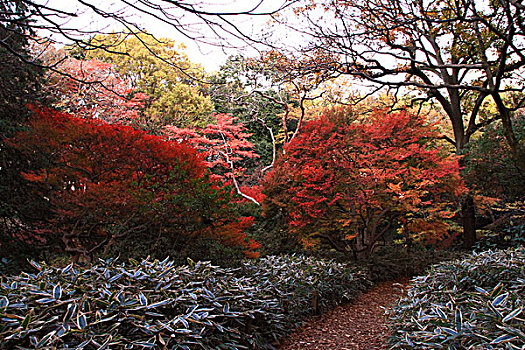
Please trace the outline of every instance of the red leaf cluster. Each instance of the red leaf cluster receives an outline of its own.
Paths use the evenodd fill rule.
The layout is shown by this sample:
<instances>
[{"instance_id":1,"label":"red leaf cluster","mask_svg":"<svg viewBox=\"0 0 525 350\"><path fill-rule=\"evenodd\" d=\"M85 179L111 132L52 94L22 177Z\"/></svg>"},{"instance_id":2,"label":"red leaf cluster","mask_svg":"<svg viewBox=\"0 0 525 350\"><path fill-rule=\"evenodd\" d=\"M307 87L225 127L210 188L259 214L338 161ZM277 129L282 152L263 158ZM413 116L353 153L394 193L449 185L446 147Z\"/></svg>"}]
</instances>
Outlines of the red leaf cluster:
<instances>
[{"instance_id":1,"label":"red leaf cluster","mask_svg":"<svg viewBox=\"0 0 525 350\"><path fill-rule=\"evenodd\" d=\"M26 179L40 186L43 195L48 197L53 207L53 215L47 224L52 226L56 235L67 251L76 254L91 254L103 248L108 249L118 241L134 240L156 244L164 244L191 237L208 237L216 239L225 244L244 248L246 255L252 256L256 255L257 244L247 239L244 229L252 225L252 218L239 217L231 200L231 194L215 181L209 178L205 161L200 153L189 145L163 139L128 126L106 123L100 120L78 118L51 109L34 108L28 131L19 132L10 142L13 146L27 154L41 154L45 159L45 165L25 174ZM169 247L163 247L165 254L169 253Z\"/></svg>"},{"instance_id":2,"label":"red leaf cluster","mask_svg":"<svg viewBox=\"0 0 525 350\"><path fill-rule=\"evenodd\" d=\"M144 111L145 105L149 98L146 94L137 92L130 88L129 83L120 77L115 70L114 65L97 60L79 60L72 58L68 58L59 64L61 69L68 75L53 75L49 76L44 87L54 98L56 106L80 118L99 118L111 123L132 124L138 122Z\"/></svg>"},{"instance_id":3,"label":"red leaf cluster","mask_svg":"<svg viewBox=\"0 0 525 350\"><path fill-rule=\"evenodd\" d=\"M384 111L376 111L370 118L359 120L346 120L340 117L326 116L307 123L302 133L287 148L284 156L280 158L273 172L268 175L264 184L266 199L264 206L266 213L281 209L286 213L291 230L308 246L317 246L323 242L338 250L368 254L377 242L404 218L414 215L427 218L447 215L447 209L456 194L463 190L458 171L458 165L456 156L447 156L436 145L437 131L422 118L407 112L388 113Z\"/></svg>"},{"instance_id":4,"label":"red leaf cluster","mask_svg":"<svg viewBox=\"0 0 525 350\"><path fill-rule=\"evenodd\" d=\"M212 171L216 178L224 182L232 181L232 175L238 178L245 176L246 169L239 165L243 160L260 157L253 151L253 144L247 140L251 135L246 129L243 123L237 121L237 118L229 114L216 114L216 123L209 124L204 128L179 128L171 125L165 126L165 133L169 139L179 142L186 142L204 154L206 164Z\"/></svg>"}]
</instances>

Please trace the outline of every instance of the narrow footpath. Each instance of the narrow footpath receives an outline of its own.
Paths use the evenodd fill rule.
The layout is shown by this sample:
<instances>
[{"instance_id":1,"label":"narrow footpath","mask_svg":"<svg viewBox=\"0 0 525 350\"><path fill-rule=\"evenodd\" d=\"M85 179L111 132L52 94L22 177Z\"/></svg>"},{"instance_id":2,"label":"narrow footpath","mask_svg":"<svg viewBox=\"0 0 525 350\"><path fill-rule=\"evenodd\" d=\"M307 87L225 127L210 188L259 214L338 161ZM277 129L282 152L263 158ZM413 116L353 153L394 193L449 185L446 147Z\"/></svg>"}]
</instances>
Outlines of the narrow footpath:
<instances>
[{"instance_id":1,"label":"narrow footpath","mask_svg":"<svg viewBox=\"0 0 525 350\"><path fill-rule=\"evenodd\" d=\"M312 319L294 331L284 340L280 350L311 350L315 349L330 350L388 350L388 344L389 330L386 324L385 309L392 307L399 297L403 295L408 281L391 281L383 283L358 297L352 304L341 306L321 316Z\"/></svg>"}]
</instances>

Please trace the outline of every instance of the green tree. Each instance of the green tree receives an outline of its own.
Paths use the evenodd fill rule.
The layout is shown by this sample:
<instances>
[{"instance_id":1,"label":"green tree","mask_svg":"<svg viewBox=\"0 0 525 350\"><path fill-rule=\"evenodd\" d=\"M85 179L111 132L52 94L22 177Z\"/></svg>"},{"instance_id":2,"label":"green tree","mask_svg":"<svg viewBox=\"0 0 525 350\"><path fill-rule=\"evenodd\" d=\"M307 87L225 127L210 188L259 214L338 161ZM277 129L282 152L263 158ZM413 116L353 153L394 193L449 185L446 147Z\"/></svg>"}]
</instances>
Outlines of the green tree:
<instances>
[{"instance_id":1,"label":"green tree","mask_svg":"<svg viewBox=\"0 0 525 350\"><path fill-rule=\"evenodd\" d=\"M36 102L40 98L39 87L41 71L35 67L24 63L24 59L30 59L30 51L28 45L28 35L33 34L25 26L24 14L28 8L22 3L13 1L0 3L0 13L5 13L0 24L0 197L0 258L4 258L24 260L24 255L32 253L23 243L24 231L35 221L47 214L47 202L40 196L34 195L25 179L20 175L20 171L26 170L33 165L38 163L38 154L27 157L9 145L7 141L15 132L20 131L29 114L27 104ZM21 57L12 54L11 49L15 49Z\"/></svg>"},{"instance_id":2,"label":"green tree","mask_svg":"<svg viewBox=\"0 0 525 350\"><path fill-rule=\"evenodd\" d=\"M128 81L131 87L137 91L148 95L149 99L146 103L145 112L149 119L149 127L170 124L180 127L205 126L211 121L213 104L205 94L207 86L202 81L205 77L205 73L202 67L191 62L184 52L184 46L168 39L157 39L148 34L130 35L118 34L98 35L92 39L92 43L107 48L103 50L84 51L80 53L85 59L96 59L113 64L120 77Z\"/></svg>"},{"instance_id":3,"label":"green tree","mask_svg":"<svg viewBox=\"0 0 525 350\"><path fill-rule=\"evenodd\" d=\"M483 133L477 138L471 141L465 150L466 164L464 171L465 179L469 187L476 190L482 195L499 198L509 201L520 200L525 200L525 173L521 172L512 158L508 143L505 140L504 132L501 123L492 124L483 129ZM525 116L521 114L512 119L518 141L522 143L525 136Z\"/></svg>"},{"instance_id":4,"label":"green tree","mask_svg":"<svg viewBox=\"0 0 525 350\"><path fill-rule=\"evenodd\" d=\"M213 103L216 112L231 114L248 129L251 134L248 140L254 144L253 149L260 157L256 159L249 159L241 165L245 168L255 170L254 180L258 179L261 170L272 164L277 150L281 145L275 138L282 131L282 127L280 115L285 112L282 105L264 96L268 96L277 100L277 93L269 88L259 90L262 94L254 93L253 76L255 72L250 69L248 60L240 54L236 56L230 56L218 72L211 76L210 81L209 95Z\"/></svg>"}]
</instances>

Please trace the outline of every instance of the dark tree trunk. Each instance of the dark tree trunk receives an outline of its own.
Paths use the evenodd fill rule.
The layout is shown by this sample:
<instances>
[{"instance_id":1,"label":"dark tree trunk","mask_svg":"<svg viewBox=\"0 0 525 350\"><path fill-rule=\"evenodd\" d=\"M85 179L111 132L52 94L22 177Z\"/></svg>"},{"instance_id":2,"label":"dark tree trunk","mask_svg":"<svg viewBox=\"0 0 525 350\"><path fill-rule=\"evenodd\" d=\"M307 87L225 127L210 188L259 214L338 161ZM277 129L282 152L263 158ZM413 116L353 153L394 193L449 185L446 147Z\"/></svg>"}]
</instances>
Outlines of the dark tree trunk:
<instances>
[{"instance_id":1,"label":"dark tree trunk","mask_svg":"<svg viewBox=\"0 0 525 350\"><path fill-rule=\"evenodd\" d=\"M470 250L476 241L475 211L475 205L473 197L469 192L461 201L461 215L463 230L463 247ZM462 168L466 166L465 161L467 160L463 157L459 159L459 166ZM461 154L460 150L458 150L458 154Z\"/></svg>"},{"instance_id":2,"label":"dark tree trunk","mask_svg":"<svg viewBox=\"0 0 525 350\"><path fill-rule=\"evenodd\" d=\"M476 240L475 214L475 207L473 198L470 194L465 197L462 203L462 217L464 233L463 234L463 246L467 249L471 249L474 244Z\"/></svg>"},{"instance_id":3,"label":"dark tree trunk","mask_svg":"<svg viewBox=\"0 0 525 350\"><path fill-rule=\"evenodd\" d=\"M493 99L496 103L501 118L503 129L503 133L506 140L511 149L511 152L516 164L516 165L521 173L525 173L525 148L521 145L512 125L512 121L511 114L510 110L506 107L499 93L492 95Z\"/></svg>"}]
</instances>

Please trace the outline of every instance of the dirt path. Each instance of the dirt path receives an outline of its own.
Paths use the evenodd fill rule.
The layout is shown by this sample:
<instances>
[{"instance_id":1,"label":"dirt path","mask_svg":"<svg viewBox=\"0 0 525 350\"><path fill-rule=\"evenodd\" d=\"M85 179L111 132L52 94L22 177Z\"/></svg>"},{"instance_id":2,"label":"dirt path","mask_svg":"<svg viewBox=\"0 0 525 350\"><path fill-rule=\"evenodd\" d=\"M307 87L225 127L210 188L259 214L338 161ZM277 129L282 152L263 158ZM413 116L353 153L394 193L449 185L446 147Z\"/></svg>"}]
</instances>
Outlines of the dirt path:
<instances>
[{"instance_id":1,"label":"dirt path","mask_svg":"<svg viewBox=\"0 0 525 350\"><path fill-rule=\"evenodd\" d=\"M389 281L379 285L357 298L353 304L339 307L319 317L314 318L290 334L284 341L279 350L308 350L312 349L341 350L384 350L388 349L387 343L389 331L385 321L384 308L392 306L403 293L402 286L406 286L408 281Z\"/></svg>"}]
</instances>

